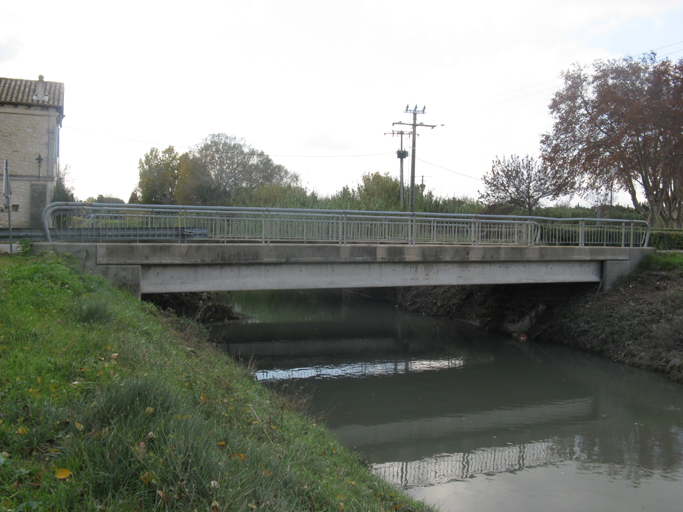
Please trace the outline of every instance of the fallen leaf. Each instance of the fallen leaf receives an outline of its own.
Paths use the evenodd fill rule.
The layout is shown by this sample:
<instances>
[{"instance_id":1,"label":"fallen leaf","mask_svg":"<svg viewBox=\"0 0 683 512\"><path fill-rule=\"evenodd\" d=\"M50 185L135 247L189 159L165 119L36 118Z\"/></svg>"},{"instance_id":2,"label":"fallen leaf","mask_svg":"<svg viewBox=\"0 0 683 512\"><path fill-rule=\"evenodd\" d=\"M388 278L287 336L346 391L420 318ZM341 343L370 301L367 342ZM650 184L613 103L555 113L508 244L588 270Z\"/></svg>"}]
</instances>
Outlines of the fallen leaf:
<instances>
[{"instance_id":1,"label":"fallen leaf","mask_svg":"<svg viewBox=\"0 0 683 512\"><path fill-rule=\"evenodd\" d=\"M57 469L55 475L56 479L63 480L70 477L73 473L68 469L63 468L61 469Z\"/></svg>"},{"instance_id":2,"label":"fallen leaf","mask_svg":"<svg viewBox=\"0 0 683 512\"><path fill-rule=\"evenodd\" d=\"M29 431L28 429L24 427L21 427L17 430L17 434L23 435L28 433Z\"/></svg>"},{"instance_id":3,"label":"fallen leaf","mask_svg":"<svg viewBox=\"0 0 683 512\"><path fill-rule=\"evenodd\" d=\"M140 476L141 481L145 484L152 483L154 482L154 476L151 472L147 472Z\"/></svg>"},{"instance_id":4,"label":"fallen leaf","mask_svg":"<svg viewBox=\"0 0 683 512\"><path fill-rule=\"evenodd\" d=\"M165 491L159 490L157 492L161 499L161 506L164 508L169 500L169 495L164 492Z\"/></svg>"},{"instance_id":5,"label":"fallen leaf","mask_svg":"<svg viewBox=\"0 0 683 512\"><path fill-rule=\"evenodd\" d=\"M75 427L80 431L82 431L84 427L85 426L77 421L75 423Z\"/></svg>"},{"instance_id":6,"label":"fallen leaf","mask_svg":"<svg viewBox=\"0 0 683 512\"><path fill-rule=\"evenodd\" d=\"M219 441L218 444L220 446L225 446L226 444L226 442L224 441Z\"/></svg>"},{"instance_id":7,"label":"fallen leaf","mask_svg":"<svg viewBox=\"0 0 683 512\"><path fill-rule=\"evenodd\" d=\"M214 500L211 504L210 511L211 512L220 512L219 506L218 502Z\"/></svg>"},{"instance_id":8,"label":"fallen leaf","mask_svg":"<svg viewBox=\"0 0 683 512\"><path fill-rule=\"evenodd\" d=\"M145 409L145 413L149 415L153 414L154 412L154 408L150 407L148 407Z\"/></svg>"}]
</instances>

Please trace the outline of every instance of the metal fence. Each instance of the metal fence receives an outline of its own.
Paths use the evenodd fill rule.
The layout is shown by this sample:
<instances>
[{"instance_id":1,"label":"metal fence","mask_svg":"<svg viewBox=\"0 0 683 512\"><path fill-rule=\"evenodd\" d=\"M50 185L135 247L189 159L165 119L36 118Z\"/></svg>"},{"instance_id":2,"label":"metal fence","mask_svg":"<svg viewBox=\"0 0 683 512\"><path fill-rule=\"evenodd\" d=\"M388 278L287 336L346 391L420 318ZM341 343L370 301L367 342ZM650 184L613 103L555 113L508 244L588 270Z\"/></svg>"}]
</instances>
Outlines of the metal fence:
<instances>
[{"instance_id":1,"label":"metal fence","mask_svg":"<svg viewBox=\"0 0 683 512\"><path fill-rule=\"evenodd\" d=\"M459 244L470 245L489 244L530 246L537 245L643 247L648 244L650 229L645 221L602 219L574 219L456 214L257 208L111 204L87 203L52 203L44 210L42 218L45 235L48 241L95 242L191 242L330 243L343 244L362 243L385 244Z\"/></svg>"}]
</instances>

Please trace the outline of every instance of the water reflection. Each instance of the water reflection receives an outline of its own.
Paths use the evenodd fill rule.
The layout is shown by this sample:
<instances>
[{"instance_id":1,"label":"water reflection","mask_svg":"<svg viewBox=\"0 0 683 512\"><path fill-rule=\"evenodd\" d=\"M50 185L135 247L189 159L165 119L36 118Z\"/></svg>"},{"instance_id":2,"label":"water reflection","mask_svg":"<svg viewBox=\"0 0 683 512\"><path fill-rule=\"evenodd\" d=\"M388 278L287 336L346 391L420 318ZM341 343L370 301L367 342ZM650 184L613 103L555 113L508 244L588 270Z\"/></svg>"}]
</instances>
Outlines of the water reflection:
<instances>
[{"instance_id":1,"label":"water reflection","mask_svg":"<svg viewBox=\"0 0 683 512\"><path fill-rule=\"evenodd\" d=\"M340 299L331 313L308 324L275 318L269 323L244 323L216 329L214 334L225 349L234 354L257 359L258 378L275 387L284 382L308 387L313 395L314 414L324 413L328 428L346 445L360 451L379 475L419 497L441 504L442 510L472 510L483 505L476 496L492 496L504 489L510 496L503 509L533 511L533 503L544 509L549 503L536 497L537 485L552 488L554 493L572 493L572 498L555 504L556 510L575 510L577 497L585 495L605 509L639 510L645 499L650 510L671 510L670 505L683 498L683 389L661 378L563 348L525 344L484 333L464 324L406 314L392 307L364 301ZM618 498L603 491L621 481Z\"/></svg>"}]
</instances>

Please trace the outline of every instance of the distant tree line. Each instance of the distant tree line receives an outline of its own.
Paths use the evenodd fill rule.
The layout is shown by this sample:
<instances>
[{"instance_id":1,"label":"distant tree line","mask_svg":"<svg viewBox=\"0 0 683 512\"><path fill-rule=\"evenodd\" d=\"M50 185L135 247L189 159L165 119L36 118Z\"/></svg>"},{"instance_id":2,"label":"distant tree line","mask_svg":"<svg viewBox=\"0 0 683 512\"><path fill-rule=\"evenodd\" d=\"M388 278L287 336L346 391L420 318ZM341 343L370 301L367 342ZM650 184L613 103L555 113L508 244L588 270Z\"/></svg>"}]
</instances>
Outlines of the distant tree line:
<instances>
[{"instance_id":1,"label":"distant tree line","mask_svg":"<svg viewBox=\"0 0 683 512\"><path fill-rule=\"evenodd\" d=\"M683 61L658 60L653 53L639 59L627 58L595 62L589 67L575 66L563 73L564 85L554 96L549 107L553 122L552 130L541 136L540 157L512 155L494 158L491 169L482 178L483 188L478 199L437 197L423 186L416 188L416 211L455 213L490 213L558 216L644 218L653 226L683 227ZM213 134L187 153L179 154L171 147L161 150L153 148L139 161L139 182L129 201L156 204L234 205L387 211L400 211L398 180L386 174L366 172L356 186L349 185L330 197L320 197L302 186L298 175L277 164L262 151L254 149L243 140L223 134ZM634 208L605 207L607 195L626 190ZM598 198L601 209L570 207L567 199L575 195Z\"/></svg>"},{"instance_id":2,"label":"distant tree line","mask_svg":"<svg viewBox=\"0 0 683 512\"><path fill-rule=\"evenodd\" d=\"M378 172L364 174L356 187L346 186L339 192L328 197L321 197L302 186L298 175L277 164L262 151L254 149L243 140L224 134L213 134L187 153L179 154L170 146L163 150L152 148L139 160L139 182L129 199L129 203L156 204L178 204L216 206L240 206L394 211L400 210L398 179ZM417 211L458 212L483 211L475 200L437 197L422 185L416 188L416 207Z\"/></svg>"}]
</instances>

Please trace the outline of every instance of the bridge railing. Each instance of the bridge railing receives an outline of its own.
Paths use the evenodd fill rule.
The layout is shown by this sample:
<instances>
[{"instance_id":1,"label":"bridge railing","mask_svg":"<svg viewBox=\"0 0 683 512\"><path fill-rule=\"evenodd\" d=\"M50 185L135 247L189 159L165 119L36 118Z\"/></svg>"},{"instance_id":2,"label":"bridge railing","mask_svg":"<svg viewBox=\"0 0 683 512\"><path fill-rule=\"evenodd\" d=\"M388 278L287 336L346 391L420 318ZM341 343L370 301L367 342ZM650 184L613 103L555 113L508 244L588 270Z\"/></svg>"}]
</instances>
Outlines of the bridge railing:
<instances>
[{"instance_id":1,"label":"bridge railing","mask_svg":"<svg viewBox=\"0 0 683 512\"><path fill-rule=\"evenodd\" d=\"M647 247L650 231L647 222L604 219L558 219L552 218L454 214L260 208L106 204L96 203L51 203L43 212L43 228L48 241L96 242L119 241L135 242L172 241L181 243L190 241L284 243L334 243L465 244L596 246Z\"/></svg>"}]
</instances>

